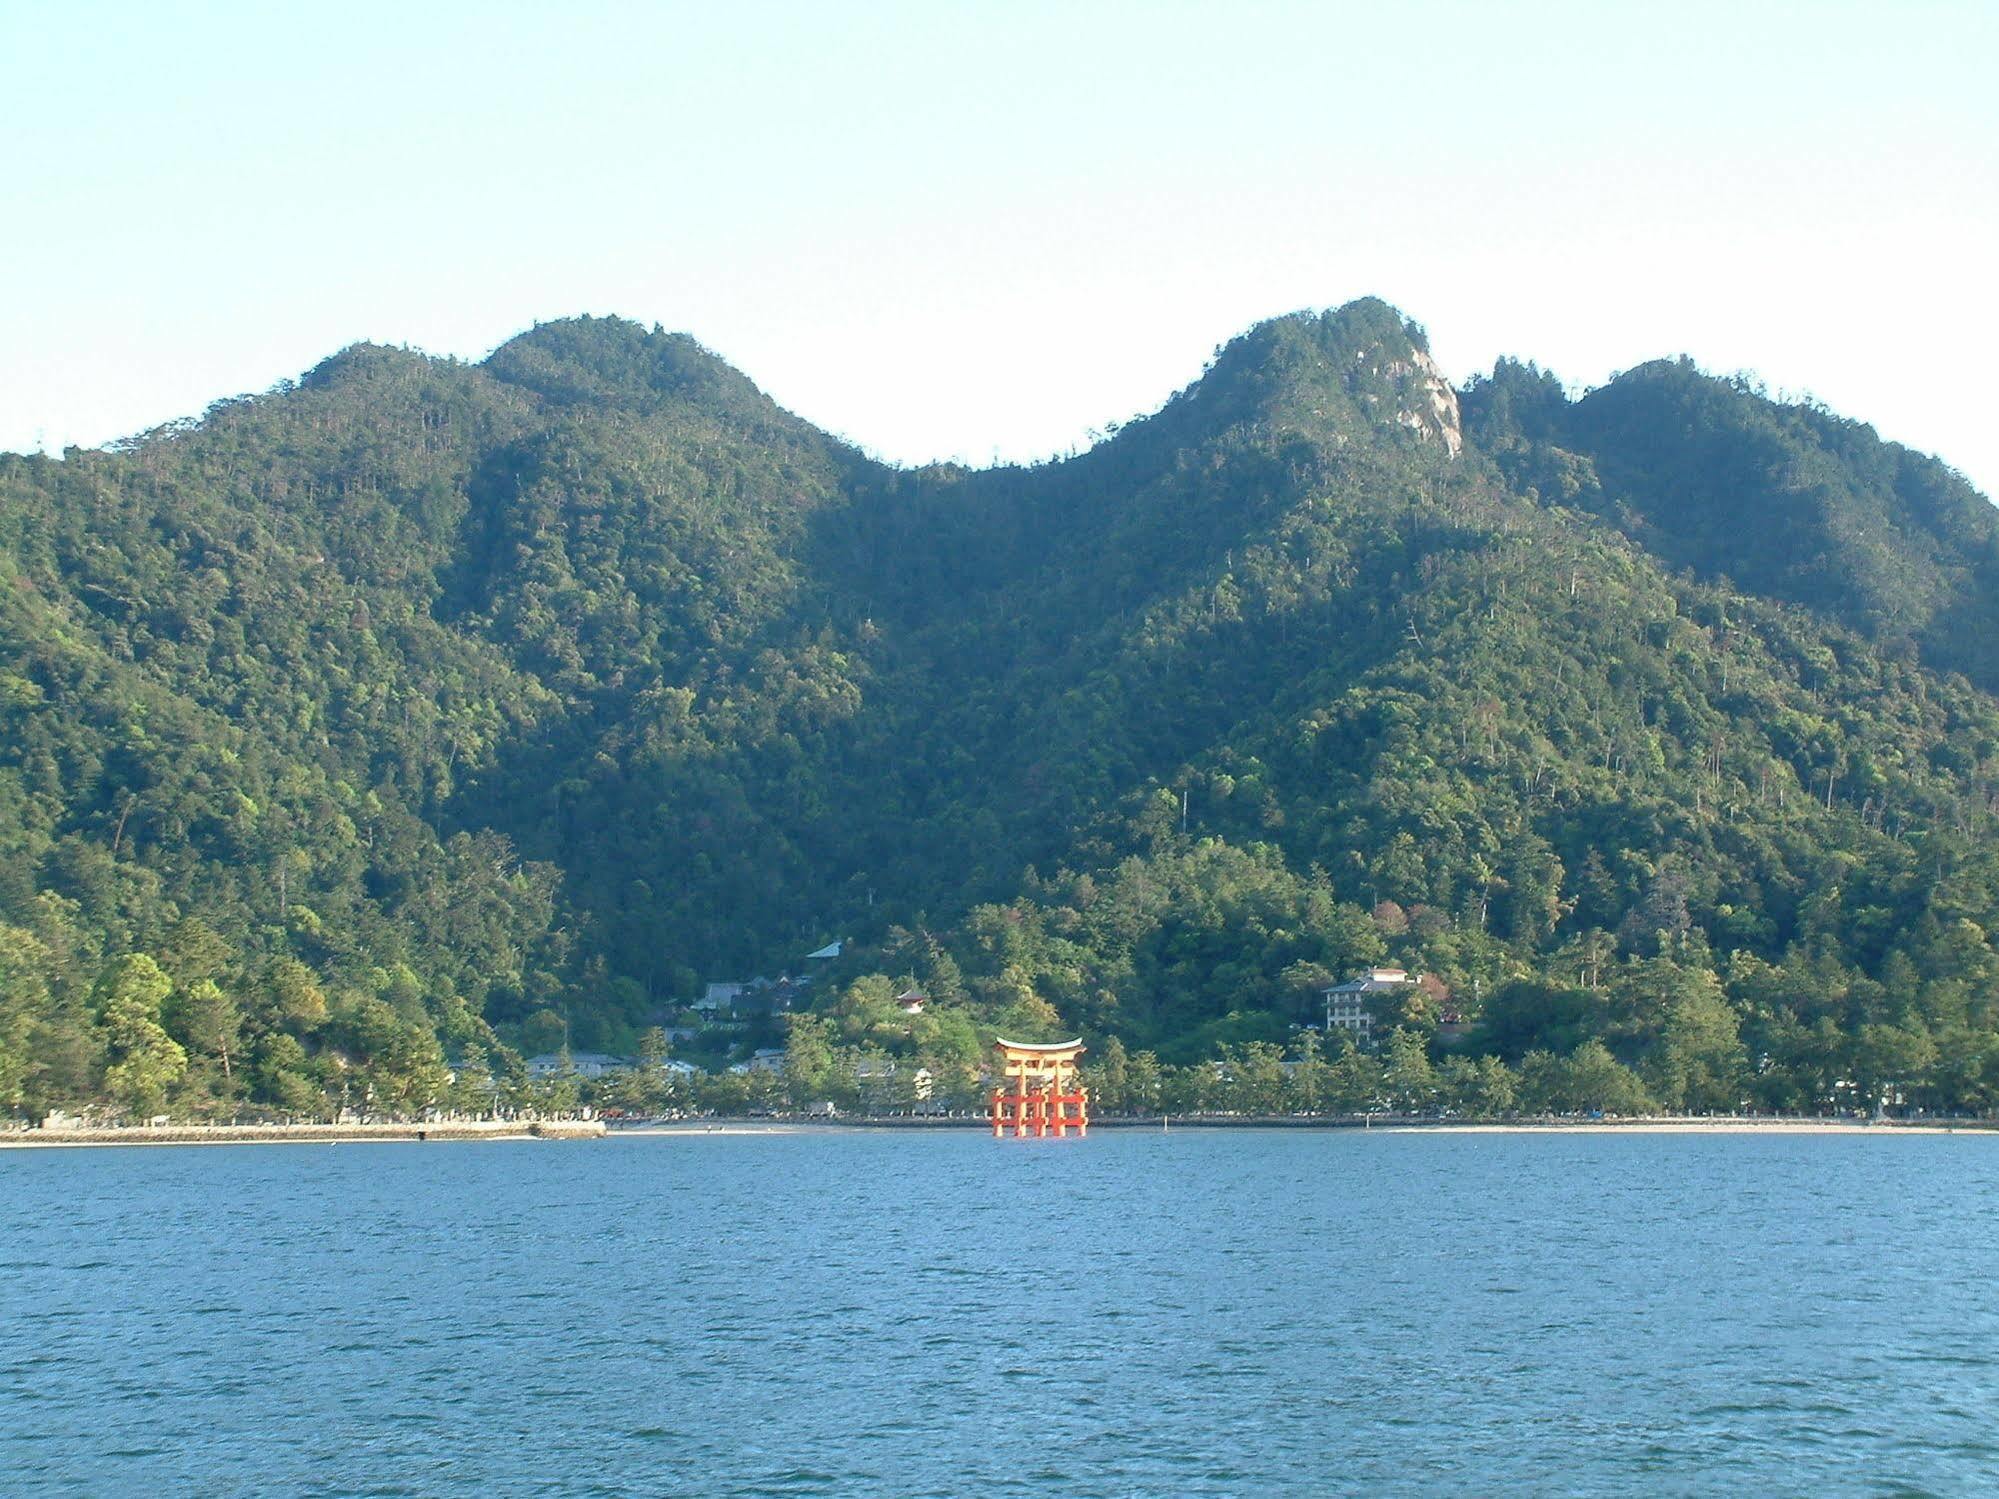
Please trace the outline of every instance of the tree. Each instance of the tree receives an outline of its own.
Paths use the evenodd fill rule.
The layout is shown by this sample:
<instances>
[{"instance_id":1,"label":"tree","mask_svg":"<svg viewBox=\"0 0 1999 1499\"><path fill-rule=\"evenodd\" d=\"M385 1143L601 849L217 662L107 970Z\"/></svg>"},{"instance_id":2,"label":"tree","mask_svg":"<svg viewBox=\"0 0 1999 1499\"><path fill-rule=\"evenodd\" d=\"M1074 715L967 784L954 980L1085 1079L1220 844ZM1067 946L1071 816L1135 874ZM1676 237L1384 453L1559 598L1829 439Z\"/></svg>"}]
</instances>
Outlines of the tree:
<instances>
[{"instance_id":1,"label":"tree","mask_svg":"<svg viewBox=\"0 0 1999 1499\"><path fill-rule=\"evenodd\" d=\"M835 1002L832 1012L841 1040L849 1046L891 1046L905 1039L909 1029L906 1019L895 1002L898 986L887 974L872 973L858 977L846 986Z\"/></svg>"},{"instance_id":2,"label":"tree","mask_svg":"<svg viewBox=\"0 0 1999 1499\"><path fill-rule=\"evenodd\" d=\"M544 1055L561 1051L568 1045L568 1023L562 1015L544 1006L527 1016L521 1027L520 1042L525 1052L530 1055Z\"/></svg>"},{"instance_id":3,"label":"tree","mask_svg":"<svg viewBox=\"0 0 1999 1499\"><path fill-rule=\"evenodd\" d=\"M326 997L312 972L295 959L281 956L271 964L265 989L268 1002L267 1027L289 1029L296 1035L308 1034L326 1021L328 1010Z\"/></svg>"},{"instance_id":4,"label":"tree","mask_svg":"<svg viewBox=\"0 0 1999 1499\"><path fill-rule=\"evenodd\" d=\"M1618 931L1628 947L1644 953L1657 954L1665 951L1692 925L1688 902L1690 882L1686 871L1678 861L1669 861L1662 864L1640 901L1630 911Z\"/></svg>"},{"instance_id":5,"label":"tree","mask_svg":"<svg viewBox=\"0 0 1999 1499\"><path fill-rule=\"evenodd\" d=\"M417 1116L440 1101L451 1079L435 1034L426 1028L398 1022L382 1051L369 1060L368 1079L378 1101L402 1118Z\"/></svg>"},{"instance_id":6,"label":"tree","mask_svg":"<svg viewBox=\"0 0 1999 1499\"><path fill-rule=\"evenodd\" d=\"M1475 1082L1468 1082L1463 1098L1466 1110L1483 1117L1499 1117L1509 1115L1514 1109L1517 1099L1517 1080L1514 1074L1497 1056L1487 1056L1479 1059L1477 1066L1478 1075Z\"/></svg>"},{"instance_id":7,"label":"tree","mask_svg":"<svg viewBox=\"0 0 1999 1499\"><path fill-rule=\"evenodd\" d=\"M1232 1066L1234 1103L1242 1111L1255 1114L1276 1114L1283 1108L1286 1078L1280 1049L1273 1044L1253 1041L1244 1045Z\"/></svg>"},{"instance_id":8,"label":"tree","mask_svg":"<svg viewBox=\"0 0 1999 1499\"><path fill-rule=\"evenodd\" d=\"M542 1112L558 1116L571 1114L580 1108L582 1100L582 1082L570 1053L566 1047L559 1053L558 1068L542 1080L534 1095L536 1107Z\"/></svg>"},{"instance_id":9,"label":"tree","mask_svg":"<svg viewBox=\"0 0 1999 1499\"><path fill-rule=\"evenodd\" d=\"M163 1019L168 1031L192 1054L216 1059L222 1068L226 1091L233 1091L233 1056L240 1047L241 1016L236 1004L212 978L202 978L175 990L165 1006Z\"/></svg>"},{"instance_id":10,"label":"tree","mask_svg":"<svg viewBox=\"0 0 1999 1499\"><path fill-rule=\"evenodd\" d=\"M1514 841L1506 868L1503 893L1500 900L1500 927L1513 937L1537 943L1552 933L1573 904L1562 899L1563 864L1545 841L1531 833Z\"/></svg>"},{"instance_id":11,"label":"tree","mask_svg":"<svg viewBox=\"0 0 1999 1499\"><path fill-rule=\"evenodd\" d=\"M1130 1112L1142 1115L1156 1114L1161 1111L1164 1095L1164 1081L1157 1057L1148 1049L1131 1054L1128 1074L1126 1107Z\"/></svg>"},{"instance_id":12,"label":"tree","mask_svg":"<svg viewBox=\"0 0 1999 1499\"><path fill-rule=\"evenodd\" d=\"M1323 1054L1321 1033L1308 1029L1299 1031L1295 1047L1297 1055L1286 1079L1284 1098L1285 1107L1291 1112L1301 1114L1316 1114L1324 1103L1329 1085L1329 1070Z\"/></svg>"},{"instance_id":13,"label":"tree","mask_svg":"<svg viewBox=\"0 0 1999 1499\"><path fill-rule=\"evenodd\" d=\"M1863 1105L1876 1112L1905 1101L1905 1095L1924 1087L1929 1069L1934 1066L1939 1055L1933 1039L1917 1022L1905 1025L1863 1024L1851 1047L1853 1079Z\"/></svg>"},{"instance_id":14,"label":"tree","mask_svg":"<svg viewBox=\"0 0 1999 1499\"><path fill-rule=\"evenodd\" d=\"M961 1007L939 1010L934 1008L921 1017L923 1027L917 1046L917 1065L928 1067L933 1075L933 1101L947 1107L964 1108L977 1107L983 1099L980 1071L986 1050L970 1012Z\"/></svg>"},{"instance_id":15,"label":"tree","mask_svg":"<svg viewBox=\"0 0 1999 1499\"><path fill-rule=\"evenodd\" d=\"M310 1076L311 1064L303 1046L295 1036L281 1032L265 1038L258 1047L252 1071L252 1092L254 1097L294 1115L314 1116L321 1113L327 1098Z\"/></svg>"},{"instance_id":16,"label":"tree","mask_svg":"<svg viewBox=\"0 0 1999 1499\"><path fill-rule=\"evenodd\" d=\"M1373 1057L1359 1051L1348 1042L1328 1066L1327 1105L1333 1112L1354 1114L1373 1111L1381 1105L1384 1084L1381 1066Z\"/></svg>"},{"instance_id":17,"label":"tree","mask_svg":"<svg viewBox=\"0 0 1999 1499\"><path fill-rule=\"evenodd\" d=\"M832 1024L826 1017L800 1013L786 1016L787 1036L783 1073L791 1098L802 1107L821 1102L848 1104L854 1096L852 1065L844 1065L834 1047Z\"/></svg>"},{"instance_id":18,"label":"tree","mask_svg":"<svg viewBox=\"0 0 1999 1499\"><path fill-rule=\"evenodd\" d=\"M647 1029L640 1038L635 1071L629 1076L626 1106L641 1115L656 1115L665 1108L668 1096L666 1065L670 1056L670 1044L664 1028L654 1026Z\"/></svg>"},{"instance_id":19,"label":"tree","mask_svg":"<svg viewBox=\"0 0 1999 1499\"><path fill-rule=\"evenodd\" d=\"M1416 1031L1397 1027L1388 1040L1383 1071L1383 1086L1391 1105L1405 1112L1422 1112L1434 1107L1437 1098L1438 1081L1428 1055L1424 1038Z\"/></svg>"},{"instance_id":20,"label":"tree","mask_svg":"<svg viewBox=\"0 0 1999 1499\"><path fill-rule=\"evenodd\" d=\"M23 1107L27 1098L31 1063L30 1047L37 1020L47 1012L50 1000L47 974L52 955L34 934L22 928L0 923L0 1111L12 1112Z\"/></svg>"},{"instance_id":21,"label":"tree","mask_svg":"<svg viewBox=\"0 0 1999 1499\"><path fill-rule=\"evenodd\" d=\"M1618 1061L1601 1042L1591 1040L1580 1045L1563 1064L1560 1088L1561 1100L1571 1110L1631 1115L1651 1112L1653 1105L1638 1077Z\"/></svg>"},{"instance_id":22,"label":"tree","mask_svg":"<svg viewBox=\"0 0 1999 1499\"><path fill-rule=\"evenodd\" d=\"M448 1106L457 1111L482 1116L493 1110L497 1086L484 1048L475 1046L468 1049L455 1070L447 1096Z\"/></svg>"},{"instance_id":23,"label":"tree","mask_svg":"<svg viewBox=\"0 0 1999 1499\"><path fill-rule=\"evenodd\" d=\"M1605 1022L1600 1032L1628 1053L1637 1053L1639 1070L1653 1098L1669 1110L1735 1108L1743 1095L1745 1059L1738 1037L1738 1022L1717 978L1698 951L1691 950L1685 959L1669 956L1630 960L1613 975L1608 988Z\"/></svg>"},{"instance_id":24,"label":"tree","mask_svg":"<svg viewBox=\"0 0 1999 1499\"><path fill-rule=\"evenodd\" d=\"M105 1087L112 1097L135 1114L149 1117L160 1112L170 1089L186 1071L187 1057L183 1048L169 1036L161 1023L162 1007L172 990L170 981L151 956L136 954L118 960L100 981L95 998L108 1043L110 1062L105 1075Z\"/></svg>"},{"instance_id":25,"label":"tree","mask_svg":"<svg viewBox=\"0 0 1999 1499\"><path fill-rule=\"evenodd\" d=\"M1567 1072L1560 1058L1545 1049L1535 1048L1522 1057L1519 1068L1518 1100L1522 1107L1533 1113L1557 1113L1567 1111L1570 1106Z\"/></svg>"},{"instance_id":26,"label":"tree","mask_svg":"<svg viewBox=\"0 0 1999 1499\"><path fill-rule=\"evenodd\" d=\"M1062 1027L1061 1018L1052 1004L1035 992L1025 976L1014 970L1002 978L1011 997L997 1017L997 1028L1011 1039L1029 1042L1053 1039Z\"/></svg>"},{"instance_id":27,"label":"tree","mask_svg":"<svg viewBox=\"0 0 1999 1499\"><path fill-rule=\"evenodd\" d=\"M1602 997L1589 988L1533 977L1509 981L1487 997L1476 1038L1482 1046L1503 1057L1519 1059L1535 1049L1566 1053L1587 1038L1602 1034L1610 1019Z\"/></svg>"},{"instance_id":28,"label":"tree","mask_svg":"<svg viewBox=\"0 0 1999 1499\"><path fill-rule=\"evenodd\" d=\"M1663 999L1666 1013L1646 1074L1651 1091L1667 1108L1698 1112L1733 1112L1741 1105L1746 1085L1746 1055L1739 1037L1738 1017L1725 998L1715 974L1704 968L1675 970Z\"/></svg>"},{"instance_id":29,"label":"tree","mask_svg":"<svg viewBox=\"0 0 1999 1499\"><path fill-rule=\"evenodd\" d=\"M1293 1009L1310 1023L1325 991L1339 981L1335 971L1325 963L1300 959L1286 966L1279 977Z\"/></svg>"},{"instance_id":30,"label":"tree","mask_svg":"<svg viewBox=\"0 0 1999 1499\"><path fill-rule=\"evenodd\" d=\"M159 956L160 964L178 990L184 990L204 980L220 981L236 961L236 952L209 924L198 917L186 917L174 926Z\"/></svg>"},{"instance_id":31,"label":"tree","mask_svg":"<svg viewBox=\"0 0 1999 1499\"><path fill-rule=\"evenodd\" d=\"M1102 1045L1095 1065L1088 1069L1087 1081L1091 1091L1092 1101L1098 1110L1109 1115L1129 1110L1130 1080L1130 1059L1124 1043L1115 1036L1110 1036Z\"/></svg>"},{"instance_id":32,"label":"tree","mask_svg":"<svg viewBox=\"0 0 1999 1499\"><path fill-rule=\"evenodd\" d=\"M1161 1072L1161 1109L1166 1112L1183 1115L1209 1112L1217 1107L1224 1094L1222 1064L1217 1062L1200 1062L1186 1067L1163 1068Z\"/></svg>"}]
</instances>

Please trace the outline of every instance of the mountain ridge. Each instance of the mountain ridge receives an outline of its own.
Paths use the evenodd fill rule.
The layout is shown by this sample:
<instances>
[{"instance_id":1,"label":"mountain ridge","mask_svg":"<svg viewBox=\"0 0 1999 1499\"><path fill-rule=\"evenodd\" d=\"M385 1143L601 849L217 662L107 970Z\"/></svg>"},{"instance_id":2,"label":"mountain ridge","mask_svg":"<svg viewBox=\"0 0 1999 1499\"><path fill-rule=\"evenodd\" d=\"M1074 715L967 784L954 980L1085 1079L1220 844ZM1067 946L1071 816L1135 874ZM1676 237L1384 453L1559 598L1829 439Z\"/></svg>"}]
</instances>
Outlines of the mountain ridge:
<instances>
[{"instance_id":1,"label":"mountain ridge","mask_svg":"<svg viewBox=\"0 0 1999 1499\"><path fill-rule=\"evenodd\" d=\"M1999 742L1985 637L1990 536L1961 480L1858 426L1663 362L1573 401L1550 378L1511 362L1456 392L1437 375L1422 329L1373 299L1257 324L1175 397L1071 460L976 470L884 465L791 415L695 340L608 318L542 324L474 365L355 345L283 389L112 452L0 461L0 922L21 1003L0 1007L0 1104L105 1090L122 1053L109 986L140 956L165 975L157 1022L183 1052L179 1097L302 1097L352 1063L409 1086L448 1056L500 1062L560 1037L624 1048L719 976L780 968L839 933L857 936L839 983L873 966L944 993L958 1047L978 1026L1066 1024L1177 1060L1283 1041L1320 980L1385 956L1435 973L1510 1064L1520 1037L1605 1044L1661 1097L1686 1097L1670 1004L1631 987L1676 983L1808 1094L1802 1037L1825 1019L1845 1046L1954 1037L1953 1098L1983 1097L1999 887L1983 856ZM257 1066L240 1078L174 1007L213 982ZM1436 1012L1398 1017L1442 1059ZM1725 519L1767 511L1795 523L1716 532ZM1796 974L1853 995L1830 1015ZM832 1009L886 1046L919 1041ZM769 1023L704 1046L782 1039Z\"/></svg>"}]
</instances>

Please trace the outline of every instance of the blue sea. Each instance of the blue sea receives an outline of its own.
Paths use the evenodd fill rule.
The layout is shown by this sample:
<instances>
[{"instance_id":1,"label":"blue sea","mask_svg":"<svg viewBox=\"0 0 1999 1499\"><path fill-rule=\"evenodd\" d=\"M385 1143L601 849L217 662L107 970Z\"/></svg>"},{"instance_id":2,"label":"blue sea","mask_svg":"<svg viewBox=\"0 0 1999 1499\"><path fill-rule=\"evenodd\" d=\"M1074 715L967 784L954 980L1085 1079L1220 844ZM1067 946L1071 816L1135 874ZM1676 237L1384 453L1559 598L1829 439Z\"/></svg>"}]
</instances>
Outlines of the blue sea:
<instances>
[{"instance_id":1,"label":"blue sea","mask_svg":"<svg viewBox=\"0 0 1999 1499\"><path fill-rule=\"evenodd\" d=\"M0 1494L1323 1495L1973 1494L1999 1492L1999 1136L1502 1134L1101 1130L1086 1140L993 1140L977 1132L688 1135L569 1143L350 1144L0 1152Z\"/></svg>"}]
</instances>

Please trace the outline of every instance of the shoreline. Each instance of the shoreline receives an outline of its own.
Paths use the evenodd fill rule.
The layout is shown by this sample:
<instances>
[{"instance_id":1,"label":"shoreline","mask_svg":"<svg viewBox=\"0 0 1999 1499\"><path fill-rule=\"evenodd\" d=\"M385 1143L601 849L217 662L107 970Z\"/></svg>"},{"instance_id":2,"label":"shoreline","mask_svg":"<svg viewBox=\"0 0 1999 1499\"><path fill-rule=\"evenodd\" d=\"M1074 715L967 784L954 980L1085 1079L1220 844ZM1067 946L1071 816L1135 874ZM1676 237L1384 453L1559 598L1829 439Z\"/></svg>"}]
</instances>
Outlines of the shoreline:
<instances>
[{"instance_id":1,"label":"shoreline","mask_svg":"<svg viewBox=\"0 0 1999 1499\"><path fill-rule=\"evenodd\" d=\"M602 1138L607 1132L602 1120L459 1120L434 1123L188 1125L174 1126L119 1126L48 1131L38 1129L0 1132L0 1149L60 1149L147 1146L210 1146L255 1144L426 1143L522 1140L561 1140Z\"/></svg>"},{"instance_id":2,"label":"shoreline","mask_svg":"<svg viewBox=\"0 0 1999 1499\"><path fill-rule=\"evenodd\" d=\"M883 1132L990 1132L989 1123L978 1118L773 1119L739 1117L665 1122L608 1129L603 1120L451 1121L439 1123L187 1125L0 1131L0 1150L277 1144L416 1143L683 1137L692 1138ZM1092 1131L1299 1130L1450 1134L1877 1135L1999 1134L1999 1120L1871 1120L1826 1118L1676 1117L1588 1120L1455 1121L1366 1117L1155 1117L1091 1120Z\"/></svg>"},{"instance_id":3,"label":"shoreline","mask_svg":"<svg viewBox=\"0 0 1999 1499\"><path fill-rule=\"evenodd\" d=\"M1196 1116L1158 1118L1110 1118L1090 1120L1089 1131L1290 1130L1463 1134L1778 1134L1801 1135L1908 1134L1999 1134L1999 1120L1878 1120L1814 1118L1672 1116L1598 1120L1553 1119L1501 1121L1469 1121L1347 1117L1329 1118L1289 1116L1245 1117ZM632 1137L819 1134L866 1130L927 1132L940 1131L990 1132L989 1123L979 1119L884 1118L840 1120L730 1119L630 1126L609 1130L609 1138Z\"/></svg>"}]
</instances>

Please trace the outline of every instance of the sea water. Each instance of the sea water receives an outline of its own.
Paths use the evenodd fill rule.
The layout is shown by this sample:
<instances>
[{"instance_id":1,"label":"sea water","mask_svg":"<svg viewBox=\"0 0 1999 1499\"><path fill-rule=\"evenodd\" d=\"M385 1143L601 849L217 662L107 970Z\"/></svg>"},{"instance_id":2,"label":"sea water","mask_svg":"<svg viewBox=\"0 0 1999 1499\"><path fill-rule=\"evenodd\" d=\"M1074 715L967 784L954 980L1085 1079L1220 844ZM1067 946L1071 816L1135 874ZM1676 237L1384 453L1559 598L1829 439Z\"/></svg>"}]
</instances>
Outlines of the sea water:
<instances>
[{"instance_id":1,"label":"sea water","mask_svg":"<svg viewBox=\"0 0 1999 1499\"><path fill-rule=\"evenodd\" d=\"M1520 1134L1178 1130L1041 1141L952 1132L692 1135L565 1143L295 1145L0 1152L0 1494L469 1493L762 1495L1643 1494L1966 1494L1999 1490L1999 1136Z\"/></svg>"}]
</instances>

